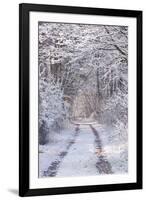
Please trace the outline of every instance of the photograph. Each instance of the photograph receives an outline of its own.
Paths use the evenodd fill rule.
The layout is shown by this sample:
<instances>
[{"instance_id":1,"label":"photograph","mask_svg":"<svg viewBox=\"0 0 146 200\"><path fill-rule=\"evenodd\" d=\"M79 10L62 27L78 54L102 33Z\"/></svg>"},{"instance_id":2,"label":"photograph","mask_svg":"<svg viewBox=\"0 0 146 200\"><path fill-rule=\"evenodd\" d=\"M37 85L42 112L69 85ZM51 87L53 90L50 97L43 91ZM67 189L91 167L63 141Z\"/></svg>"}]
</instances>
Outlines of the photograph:
<instances>
[{"instance_id":1,"label":"photograph","mask_svg":"<svg viewBox=\"0 0 146 200\"><path fill-rule=\"evenodd\" d=\"M101 8L35 4L28 4L22 3L19 7L19 87L20 94L19 103L19 196L26 196L51 195L61 194L82 193L127 190L142 189L142 105L142 11L138 10L129 10Z\"/></svg>"},{"instance_id":2,"label":"photograph","mask_svg":"<svg viewBox=\"0 0 146 200\"><path fill-rule=\"evenodd\" d=\"M38 174L39 178L87 176L97 176L113 174L128 174L128 26L107 25L71 23L60 23L43 21L39 21L38 24L38 109L38 143L39 147L38 166L39 171Z\"/></svg>"}]
</instances>

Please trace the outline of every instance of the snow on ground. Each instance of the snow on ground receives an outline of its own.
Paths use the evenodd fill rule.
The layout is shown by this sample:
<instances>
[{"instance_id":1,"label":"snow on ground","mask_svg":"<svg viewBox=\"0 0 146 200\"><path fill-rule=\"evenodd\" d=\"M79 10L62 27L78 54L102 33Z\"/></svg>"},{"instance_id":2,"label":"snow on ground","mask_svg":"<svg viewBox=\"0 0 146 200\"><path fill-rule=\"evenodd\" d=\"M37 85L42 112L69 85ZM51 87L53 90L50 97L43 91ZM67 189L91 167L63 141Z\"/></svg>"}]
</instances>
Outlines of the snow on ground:
<instances>
[{"instance_id":1,"label":"snow on ground","mask_svg":"<svg viewBox=\"0 0 146 200\"><path fill-rule=\"evenodd\" d=\"M50 133L50 137L51 139L49 143L45 145L39 145L39 177L42 177L44 172L48 170L48 168L53 161L58 159L58 157L59 153L66 150L67 145L74 136L75 130L75 126L71 125L70 128L63 130L58 133L54 132Z\"/></svg>"},{"instance_id":2,"label":"snow on ground","mask_svg":"<svg viewBox=\"0 0 146 200\"><path fill-rule=\"evenodd\" d=\"M116 133L116 130L112 127L107 127L104 125L98 124L94 125L94 126L99 133L103 149L103 156L104 154L111 165L112 169L112 170L114 174L118 174L127 173L128 171L128 141L121 140Z\"/></svg>"},{"instance_id":3,"label":"snow on ground","mask_svg":"<svg viewBox=\"0 0 146 200\"><path fill-rule=\"evenodd\" d=\"M80 129L75 143L70 149L68 153L64 159L63 160L58 171L57 175L58 177L71 176L88 176L95 175L99 174L97 169L96 167L96 163L98 159L96 155L95 154L94 140L94 136L92 132L90 127L87 125L80 125Z\"/></svg>"},{"instance_id":4,"label":"snow on ground","mask_svg":"<svg viewBox=\"0 0 146 200\"><path fill-rule=\"evenodd\" d=\"M81 125L94 125L95 124L96 126L97 122L95 121L83 121L77 122L79 121L74 121L71 123Z\"/></svg>"},{"instance_id":5,"label":"snow on ground","mask_svg":"<svg viewBox=\"0 0 146 200\"><path fill-rule=\"evenodd\" d=\"M75 131L76 125L71 124L70 128L63 130L59 133L51 133L50 137L51 139L48 145L39 145L39 177L44 177L44 172L48 170L49 166L55 161L59 161L59 166L54 176L60 177L73 176L84 176L99 175L98 167L96 166L99 162L99 158L96 151L95 136L90 126L86 122L79 125L79 131L75 138ZM117 135L114 128L108 127L91 121L92 126L97 130L101 143L102 150L101 155L110 163L111 167L112 173L117 174L128 173L128 142L121 140ZM62 152L67 152L63 158L58 155ZM74 143L67 149L68 144L74 139Z\"/></svg>"},{"instance_id":6,"label":"snow on ground","mask_svg":"<svg viewBox=\"0 0 146 200\"><path fill-rule=\"evenodd\" d=\"M87 125L92 124L97 124L97 121L94 119L93 118L91 115L89 118L77 118L77 120L71 122L74 124L83 124Z\"/></svg>"}]
</instances>

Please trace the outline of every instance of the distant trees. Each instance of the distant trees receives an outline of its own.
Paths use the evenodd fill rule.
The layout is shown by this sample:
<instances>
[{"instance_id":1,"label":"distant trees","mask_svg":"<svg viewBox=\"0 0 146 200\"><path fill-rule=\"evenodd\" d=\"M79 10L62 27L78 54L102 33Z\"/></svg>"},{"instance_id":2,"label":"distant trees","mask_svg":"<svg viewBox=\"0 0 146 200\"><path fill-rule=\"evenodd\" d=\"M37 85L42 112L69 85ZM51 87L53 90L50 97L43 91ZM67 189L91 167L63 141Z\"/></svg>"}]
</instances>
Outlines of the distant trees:
<instances>
[{"instance_id":1,"label":"distant trees","mask_svg":"<svg viewBox=\"0 0 146 200\"><path fill-rule=\"evenodd\" d=\"M99 116L105 119L103 116L108 116L108 113L114 113L115 119L111 119L116 125L116 119L126 125L127 121L127 105L128 83L128 28L121 26L88 25L82 24L70 24L52 23L40 22L39 25L39 119L40 139L41 143L45 143L47 134L58 126L58 129L63 128L66 121L72 116L74 100L78 95L80 90L84 96L86 106L89 112L88 112L87 116L94 112L94 116L99 119Z\"/></svg>"}]
</instances>

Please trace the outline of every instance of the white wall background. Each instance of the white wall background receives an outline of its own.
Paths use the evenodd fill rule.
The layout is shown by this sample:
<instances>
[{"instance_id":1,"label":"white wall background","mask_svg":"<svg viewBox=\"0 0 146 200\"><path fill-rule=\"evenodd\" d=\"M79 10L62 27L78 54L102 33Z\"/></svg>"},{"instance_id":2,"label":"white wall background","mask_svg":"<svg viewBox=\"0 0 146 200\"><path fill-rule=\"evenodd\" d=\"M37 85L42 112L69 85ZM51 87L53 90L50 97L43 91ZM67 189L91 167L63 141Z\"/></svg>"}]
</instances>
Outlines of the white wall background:
<instances>
[{"instance_id":1,"label":"white wall background","mask_svg":"<svg viewBox=\"0 0 146 200\"><path fill-rule=\"evenodd\" d=\"M0 6L0 137L1 135L0 144L0 199L8 199L6 200L21 199L18 196L18 129L18 57L18 44L19 40L18 33L18 4L23 2L30 3L37 3L80 6L110 8L131 9L138 9L144 11L144 25L146 17L145 13L146 11L146 4L145 0L101 0L99 1L93 0L38 0L24 1L16 0L2 0ZM142 200L146 198L146 188L146 181L144 181L144 187L145 189L141 190L133 191L112 192L81 194L51 196L35 197L30 197L30 199L46 199L59 200L63 199L66 200L85 199L83 200L96 199L112 200L116 199L120 200L127 199L140 199ZM144 68L144 86L146 83L146 71ZM146 159L144 159L144 169L146 166ZM144 35L146 35L146 27L144 27ZM146 93L144 93L144 102L146 99ZM145 42L145 38L143 38L143 43ZM144 135L144 144L146 141ZM146 112L146 108L144 105L144 109ZM144 122L146 118L144 115ZM146 147L144 147L144 152L146 149ZM146 177L144 172L144 178ZM143 67L145 63L144 60ZM145 47L144 52L146 51Z\"/></svg>"}]
</instances>

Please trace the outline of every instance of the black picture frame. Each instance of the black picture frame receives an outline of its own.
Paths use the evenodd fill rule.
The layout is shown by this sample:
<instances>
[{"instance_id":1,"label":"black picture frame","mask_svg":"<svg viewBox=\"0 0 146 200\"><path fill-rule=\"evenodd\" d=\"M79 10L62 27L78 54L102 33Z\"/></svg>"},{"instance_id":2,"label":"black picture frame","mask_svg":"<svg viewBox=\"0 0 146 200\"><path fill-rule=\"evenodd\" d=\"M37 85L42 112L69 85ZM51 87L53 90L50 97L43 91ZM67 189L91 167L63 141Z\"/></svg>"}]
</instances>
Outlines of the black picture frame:
<instances>
[{"instance_id":1,"label":"black picture frame","mask_svg":"<svg viewBox=\"0 0 146 200\"><path fill-rule=\"evenodd\" d=\"M142 11L129 10L111 9L96 8L78 7L65 6L51 5L27 4L20 4L19 7L19 195L23 197L25 196L46 195L77 193L97 192L110 191L123 190L142 189ZM30 124L29 119L29 111L30 107L29 100L29 82L30 84L29 75L29 44L30 40L29 35L29 13L32 11L46 12L65 13L82 14L93 15L99 15L121 17L132 17L136 18L137 24L137 87L137 109L137 154L137 181L134 183L110 184L106 185L99 185L81 186L54 188L30 189L29 184L29 137L29 128Z\"/></svg>"}]
</instances>

